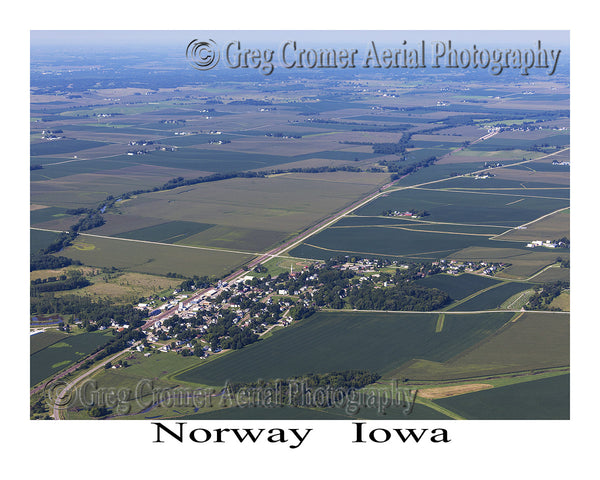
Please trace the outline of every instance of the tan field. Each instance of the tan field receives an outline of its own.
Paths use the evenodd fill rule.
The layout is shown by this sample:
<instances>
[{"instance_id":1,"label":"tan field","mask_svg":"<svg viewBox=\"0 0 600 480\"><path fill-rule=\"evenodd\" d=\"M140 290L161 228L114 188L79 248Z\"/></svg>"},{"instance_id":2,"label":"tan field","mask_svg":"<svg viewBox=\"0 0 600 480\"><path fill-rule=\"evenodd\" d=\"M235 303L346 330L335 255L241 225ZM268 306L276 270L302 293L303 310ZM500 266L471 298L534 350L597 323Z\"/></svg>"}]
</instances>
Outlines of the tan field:
<instances>
[{"instance_id":1,"label":"tan field","mask_svg":"<svg viewBox=\"0 0 600 480\"><path fill-rule=\"evenodd\" d=\"M437 399L450 397L463 394L470 393L487 389L493 388L493 385L487 384L473 383L475 384L469 384L453 386L422 389L418 389L418 397L429 399Z\"/></svg>"}]
</instances>

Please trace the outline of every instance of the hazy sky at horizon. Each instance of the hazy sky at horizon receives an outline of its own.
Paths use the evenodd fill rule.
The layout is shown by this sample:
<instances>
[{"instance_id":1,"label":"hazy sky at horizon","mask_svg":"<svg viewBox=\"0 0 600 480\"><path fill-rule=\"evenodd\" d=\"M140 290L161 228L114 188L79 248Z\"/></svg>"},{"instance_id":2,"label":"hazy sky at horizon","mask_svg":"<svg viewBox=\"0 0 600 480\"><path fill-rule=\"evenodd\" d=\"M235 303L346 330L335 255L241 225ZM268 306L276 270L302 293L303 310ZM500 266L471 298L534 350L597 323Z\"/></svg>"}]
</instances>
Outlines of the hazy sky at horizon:
<instances>
[{"instance_id":1,"label":"hazy sky at horizon","mask_svg":"<svg viewBox=\"0 0 600 480\"><path fill-rule=\"evenodd\" d=\"M569 46L570 32L566 30L402 30L394 31L382 30L203 30L30 30L31 48L50 47L75 48L88 46L133 48L157 46L168 48L178 48L186 45L193 39L214 39L218 44L234 40L251 41L256 46L270 45L276 48L282 41L295 40L324 48L339 45L359 45L367 41L387 42L392 46L400 46L404 39L409 43L420 41L444 41L451 40L456 43L456 48L466 48L473 44L494 46L498 48L507 48L511 46L518 46L522 48L533 48L537 40L541 40L545 47L561 47L568 50Z\"/></svg>"}]
</instances>

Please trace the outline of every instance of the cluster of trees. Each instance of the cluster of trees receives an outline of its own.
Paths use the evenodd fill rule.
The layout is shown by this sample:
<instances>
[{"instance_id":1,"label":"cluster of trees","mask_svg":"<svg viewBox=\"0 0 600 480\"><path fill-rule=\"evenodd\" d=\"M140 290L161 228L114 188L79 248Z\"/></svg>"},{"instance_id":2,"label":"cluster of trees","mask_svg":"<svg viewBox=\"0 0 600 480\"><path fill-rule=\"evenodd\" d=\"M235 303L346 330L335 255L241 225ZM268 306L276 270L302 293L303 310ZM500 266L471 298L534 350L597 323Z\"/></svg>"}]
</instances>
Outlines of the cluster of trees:
<instances>
[{"instance_id":1,"label":"cluster of trees","mask_svg":"<svg viewBox=\"0 0 600 480\"><path fill-rule=\"evenodd\" d=\"M377 287L372 284L364 281L364 285L353 287L348 294L347 300L351 307L362 310L386 310L395 311L399 310L420 311L430 311L438 309L448 304L451 300L449 295L444 291L437 289L402 283L387 287Z\"/></svg>"},{"instance_id":2,"label":"cluster of trees","mask_svg":"<svg viewBox=\"0 0 600 480\"><path fill-rule=\"evenodd\" d=\"M407 148L411 148L413 145L409 143L413 134L409 132L404 132L401 137L397 143L374 143L372 146L373 152L379 154L403 154Z\"/></svg>"},{"instance_id":3,"label":"cluster of trees","mask_svg":"<svg viewBox=\"0 0 600 480\"><path fill-rule=\"evenodd\" d=\"M280 138L285 137L298 139L302 138L302 135L298 135L288 134L281 132L274 132L272 133L266 133L265 136L269 137L273 137Z\"/></svg>"},{"instance_id":4,"label":"cluster of trees","mask_svg":"<svg viewBox=\"0 0 600 480\"><path fill-rule=\"evenodd\" d=\"M253 332L251 328L246 328L242 329L234 324L235 314L231 312L226 312L222 320L215 324L211 324L206 332L205 338L209 343L213 351L220 349L240 349L259 340L259 336Z\"/></svg>"},{"instance_id":5,"label":"cluster of trees","mask_svg":"<svg viewBox=\"0 0 600 480\"><path fill-rule=\"evenodd\" d=\"M75 261L69 258L62 256L55 256L47 254L36 253L30 256L30 271L42 270L47 269L59 269L73 264L76 265L81 265L81 261Z\"/></svg>"},{"instance_id":6,"label":"cluster of trees","mask_svg":"<svg viewBox=\"0 0 600 480\"><path fill-rule=\"evenodd\" d=\"M570 268L570 260L566 260L561 257L557 257L556 260L557 263L559 263L561 268Z\"/></svg>"},{"instance_id":7,"label":"cluster of trees","mask_svg":"<svg viewBox=\"0 0 600 480\"><path fill-rule=\"evenodd\" d=\"M137 309L130 305L117 305L108 300L102 300L93 301L89 298L76 295L67 295L59 297L45 296L35 297L31 299L30 306L31 315L49 315L59 313L66 315L72 315L76 318L82 319L83 325L85 327L89 326L94 329L102 325L109 326L111 318L120 323L128 323L132 329L142 325L147 315L145 311Z\"/></svg>"},{"instance_id":8,"label":"cluster of trees","mask_svg":"<svg viewBox=\"0 0 600 480\"><path fill-rule=\"evenodd\" d=\"M42 293L49 292L71 290L85 287L91 284L91 282L83 276L81 272L76 271L74 272L70 272L70 275L62 275L58 277L50 277L43 279L36 279L31 281L30 296L38 296Z\"/></svg>"},{"instance_id":9,"label":"cluster of trees","mask_svg":"<svg viewBox=\"0 0 600 480\"><path fill-rule=\"evenodd\" d=\"M243 99L245 100L236 100L228 102L229 105L252 105L256 106L271 105L272 103L271 101L265 100L247 99ZM205 103L209 103L208 101Z\"/></svg>"},{"instance_id":10,"label":"cluster of trees","mask_svg":"<svg viewBox=\"0 0 600 480\"><path fill-rule=\"evenodd\" d=\"M40 418L39 416L42 415L47 414L48 410L48 406L47 399L43 394L41 397L30 406L30 414L31 418ZM42 417L43 419L47 417Z\"/></svg>"},{"instance_id":11,"label":"cluster of trees","mask_svg":"<svg viewBox=\"0 0 600 480\"><path fill-rule=\"evenodd\" d=\"M94 212L88 214L82 218L75 224L70 227L71 231L77 232L82 231L86 231L95 228L99 227L105 223L103 216L98 212L94 211Z\"/></svg>"},{"instance_id":12,"label":"cluster of trees","mask_svg":"<svg viewBox=\"0 0 600 480\"><path fill-rule=\"evenodd\" d=\"M552 240L552 243L555 243L558 247L565 248L569 248L570 246L570 242L569 238L565 237L563 237L559 239Z\"/></svg>"},{"instance_id":13,"label":"cluster of trees","mask_svg":"<svg viewBox=\"0 0 600 480\"><path fill-rule=\"evenodd\" d=\"M76 232L71 231L69 232L61 232L55 241L53 242L45 248L40 249L36 254L32 255L31 259L36 258L42 258L43 256L58 252L70 245L77 235Z\"/></svg>"},{"instance_id":14,"label":"cluster of trees","mask_svg":"<svg viewBox=\"0 0 600 480\"><path fill-rule=\"evenodd\" d=\"M411 165L402 168L398 165L388 165L388 171L396 171L392 175L392 181L419 170L423 168L427 168L437 161L437 156L432 156L425 160L420 161Z\"/></svg>"},{"instance_id":15,"label":"cluster of trees","mask_svg":"<svg viewBox=\"0 0 600 480\"><path fill-rule=\"evenodd\" d=\"M227 385L228 392L224 393L236 394L243 391L247 392L274 391L276 387L280 393L281 406L282 405L332 407L334 400L338 405L344 402L344 398L338 395L339 391L345 398L357 390L375 382L381 378L380 374L364 370L348 370L346 371L317 374L310 373L302 376L298 376L287 379L276 379L247 383L236 383ZM329 389L336 391L336 395L310 396L311 391L318 389ZM316 404L312 401L325 402Z\"/></svg>"},{"instance_id":16,"label":"cluster of trees","mask_svg":"<svg viewBox=\"0 0 600 480\"><path fill-rule=\"evenodd\" d=\"M542 285L534 290L534 295L529 300L525 308L531 310L544 310L557 311L561 309L554 307L549 306L553 300L560 295L562 291L569 288L569 282L557 281L556 282L548 283Z\"/></svg>"},{"instance_id":17,"label":"cluster of trees","mask_svg":"<svg viewBox=\"0 0 600 480\"><path fill-rule=\"evenodd\" d=\"M106 407L104 406L94 406L89 409L88 410L88 415L93 418L97 418L106 416L113 412Z\"/></svg>"},{"instance_id":18,"label":"cluster of trees","mask_svg":"<svg viewBox=\"0 0 600 480\"><path fill-rule=\"evenodd\" d=\"M207 288L210 286L211 282L208 276L204 276L200 277L198 275L194 275L191 279L186 279L179 285L178 289L183 290L189 291L198 288Z\"/></svg>"}]
</instances>

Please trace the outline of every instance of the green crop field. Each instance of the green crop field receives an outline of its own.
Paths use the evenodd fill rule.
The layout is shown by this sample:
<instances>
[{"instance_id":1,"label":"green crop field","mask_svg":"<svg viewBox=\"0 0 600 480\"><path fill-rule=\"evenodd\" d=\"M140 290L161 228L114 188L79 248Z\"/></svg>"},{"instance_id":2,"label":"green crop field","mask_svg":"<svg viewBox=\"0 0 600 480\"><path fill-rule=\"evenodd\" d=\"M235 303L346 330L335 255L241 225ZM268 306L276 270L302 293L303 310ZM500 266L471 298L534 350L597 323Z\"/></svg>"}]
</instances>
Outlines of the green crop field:
<instances>
[{"instance_id":1,"label":"green crop field","mask_svg":"<svg viewBox=\"0 0 600 480\"><path fill-rule=\"evenodd\" d=\"M466 274L456 275L439 274L418 280L418 284L431 288L437 288L448 293L453 300L459 300L473 294L478 291L499 283L499 281L492 278L479 275Z\"/></svg>"},{"instance_id":2,"label":"green crop field","mask_svg":"<svg viewBox=\"0 0 600 480\"><path fill-rule=\"evenodd\" d=\"M30 232L30 253L37 253L40 249L45 248L51 244L57 239L59 234L54 232L50 232L31 229Z\"/></svg>"},{"instance_id":3,"label":"green crop field","mask_svg":"<svg viewBox=\"0 0 600 480\"><path fill-rule=\"evenodd\" d=\"M570 375L561 375L553 377L466 394L434 401L439 405L469 419L530 420L570 419Z\"/></svg>"},{"instance_id":4,"label":"green crop field","mask_svg":"<svg viewBox=\"0 0 600 480\"><path fill-rule=\"evenodd\" d=\"M61 140L56 140L33 144L30 147L30 153L32 156L47 155L57 155L79 151L101 146L106 145L106 143L93 141L69 139L59 139Z\"/></svg>"},{"instance_id":5,"label":"green crop field","mask_svg":"<svg viewBox=\"0 0 600 480\"><path fill-rule=\"evenodd\" d=\"M148 165L167 166L184 169L217 172L229 172L272 167L289 161L289 157L240 152L234 152L223 150L211 150L188 147L180 147L176 152L153 151L151 154L143 155L143 162ZM139 162L138 155L128 156L116 157L117 158L131 164Z\"/></svg>"},{"instance_id":6,"label":"green crop field","mask_svg":"<svg viewBox=\"0 0 600 480\"><path fill-rule=\"evenodd\" d=\"M255 381L261 379L283 378L308 373L320 373L353 369L365 369L382 373L393 369L413 358L426 358L436 361L445 361L494 332L510 318L510 314L494 313L479 315L456 315L446 314L443 330L436 334L437 314L374 313L347 312L320 312L277 333L266 339L177 375L178 380L209 385L222 386L227 379L233 382Z\"/></svg>"},{"instance_id":7,"label":"green crop field","mask_svg":"<svg viewBox=\"0 0 600 480\"><path fill-rule=\"evenodd\" d=\"M90 160L82 160L59 163L61 159L57 159L57 164L51 165L44 165L43 169L37 170L30 171L30 178L32 182L49 180L79 174L87 174L117 169L130 166L132 162L126 162L125 159L134 157L120 156Z\"/></svg>"},{"instance_id":8,"label":"green crop field","mask_svg":"<svg viewBox=\"0 0 600 480\"><path fill-rule=\"evenodd\" d=\"M539 139L530 139L496 138L491 138L476 144L469 147L470 150L490 150L513 149L526 149L535 145L543 145L559 146L561 147L570 144L570 137L567 133L560 135L554 135Z\"/></svg>"},{"instance_id":9,"label":"green crop field","mask_svg":"<svg viewBox=\"0 0 600 480\"><path fill-rule=\"evenodd\" d=\"M215 225L183 221L172 221L117 234L114 235L115 237L150 241L164 243L174 243L180 241L214 226Z\"/></svg>"},{"instance_id":10,"label":"green crop field","mask_svg":"<svg viewBox=\"0 0 600 480\"><path fill-rule=\"evenodd\" d=\"M434 362L420 359L402 366L387 375L392 378L409 378L413 381L442 381L463 379L477 377L512 374L516 372L529 372L534 370L567 367L570 362L570 326L569 315L545 312L527 312L517 315L515 321L508 323L494 334L446 362Z\"/></svg>"},{"instance_id":11,"label":"green crop field","mask_svg":"<svg viewBox=\"0 0 600 480\"><path fill-rule=\"evenodd\" d=\"M498 309L507 299L516 294L532 287L532 284L515 282L508 282L481 293L468 300L463 303L453 307L449 310L466 311L476 311L490 309Z\"/></svg>"},{"instance_id":12,"label":"green crop field","mask_svg":"<svg viewBox=\"0 0 600 480\"><path fill-rule=\"evenodd\" d=\"M97 347L106 344L112 338L112 333L93 332L91 333L84 333L71 336L34 353L30 357L30 385L32 386L70 365L90 353Z\"/></svg>"},{"instance_id":13,"label":"green crop field","mask_svg":"<svg viewBox=\"0 0 600 480\"><path fill-rule=\"evenodd\" d=\"M66 209L58 207L50 207L46 208L38 209L30 211L30 224L33 225L66 216L68 216L64 213ZM76 217L72 217L74 224L76 221Z\"/></svg>"},{"instance_id":14,"label":"green crop field","mask_svg":"<svg viewBox=\"0 0 600 480\"><path fill-rule=\"evenodd\" d=\"M30 355L42 350L50 345L68 337L68 334L61 332L57 330L45 330L47 331L30 336Z\"/></svg>"},{"instance_id":15,"label":"green crop field","mask_svg":"<svg viewBox=\"0 0 600 480\"><path fill-rule=\"evenodd\" d=\"M498 246L515 249L525 249L525 244L516 242L496 242L489 240L486 236L414 230L404 227L357 227L337 228L333 227L325 230L309 238L305 244L290 251L290 255L309 258L321 258L326 259L340 255L354 255L359 254L372 258L379 255L406 258L437 259L443 258L468 247L493 247ZM313 247L314 251L304 249L304 245ZM315 251L321 249L321 253Z\"/></svg>"},{"instance_id":16,"label":"green crop field","mask_svg":"<svg viewBox=\"0 0 600 480\"><path fill-rule=\"evenodd\" d=\"M569 200L525 197L515 197L493 194L482 194L475 192L466 193L462 192L422 189L406 189L392 193L375 200L355 212L358 215L380 215L382 211L391 210L424 209L430 214L425 218L429 221L451 222L508 226L516 226L533 220L545 214L569 206Z\"/></svg>"},{"instance_id":17,"label":"green crop field","mask_svg":"<svg viewBox=\"0 0 600 480\"><path fill-rule=\"evenodd\" d=\"M442 223L430 222L427 216L421 219L413 219L409 217L369 216L349 215L339 220L332 228L349 227L359 226L364 227L374 226L387 227L400 227L418 231L449 232L453 233L474 234L483 234L491 237L506 232L507 228L502 226L475 225Z\"/></svg>"}]
</instances>

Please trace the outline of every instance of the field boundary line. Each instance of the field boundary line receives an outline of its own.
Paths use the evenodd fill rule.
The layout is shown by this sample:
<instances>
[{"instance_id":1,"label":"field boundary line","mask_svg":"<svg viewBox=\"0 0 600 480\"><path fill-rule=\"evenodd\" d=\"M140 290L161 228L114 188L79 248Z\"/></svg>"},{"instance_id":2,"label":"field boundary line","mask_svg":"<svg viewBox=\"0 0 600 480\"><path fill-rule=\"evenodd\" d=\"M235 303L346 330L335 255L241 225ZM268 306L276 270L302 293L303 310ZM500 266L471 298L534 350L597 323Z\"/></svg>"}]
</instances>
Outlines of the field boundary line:
<instances>
[{"instance_id":1,"label":"field boundary line","mask_svg":"<svg viewBox=\"0 0 600 480\"><path fill-rule=\"evenodd\" d=\"M454 189L441 189L427 188L417 187L416 190L433 191L442 191L450 193L464 193L484 195L490 195L509 196L527 198L539 198L544 199L563 200L567 200L569 199L558 197L553 197L537 195L522 195L515 193L502 193L490 192L467 190L468 189L462 190L457 187Z\"/></svg>"},{"instance_id":2,"label":"field boundary line","mask_svg":"<svg viewBox=\"0 0 600 480\"><path fill-rule=\"evenodd\" d=\"M454 412L446 408L441 406L434 402L428 399L424 399L423 397L419 397L417 392L417 398L416 403L426 406L432 409L449 417L454 420L465 420L467 419Z\"/></svg>"},{"instance_id":3,"label":"field boundary line","mask_svg":"<svg viewBox=\"0 0 600 480\"><path fill-rule=\"evenodd\" d=\"M401 258L412 258L421 255L436 253L452 252L457 251L454 249L450 250L446 250L425 252L419 252L407 255L388 254L369 252L361 252L341 250L332 249L311 244L305 242L305 245L315 248L328 251L340 253L351 253L353 254L381 256ZM291 258L304 258L302 257L288 257Z\"/></svg>"},{"instance_id":4,"label":"field boundary line","mask_svg":"<svg viewBox=\"0 0 600 480\"><path fill-rule=\"evenodd\" d=\"M432 225L453 225L458 226L481 227L498 228L509 229L514 227L505 225L481 224L462 223L454 222L447 222L424 220L400 217L393 217L378 215L352 215L347 218L380 218L393 219L399 222L405 222L421 224Z\"/></svg>"},{"instance_id":5,"label":"field boundary line","mask_svg":"<svg viewBox=\"0 0 600 480\"><path fill-rule=\"evenodd\" d=\"M428 233L441 234L458 235L477 236L490 237L490 233L477 233L455 232L445 231L431 230L427 230L415 228L411 228L402 226L386 225L344 225L340 226L333 226L329 228L334 229L362 228L376 227L401 230Z\"/></svg>"},{"instance_id":6,"label":"field boundary line","mask_svg":"<svg viewBox=\"0 0 600 480\"><path fill-rule=\"evenodd\" d=\"M437 320L435 331L435 333L440 333L443 329L445 317L445 313L440 313Z\"/></svg>"},{"instance_id":7,"label":"field boundary line","mask_svg":"<svg viewBox=\"0 0 600 480\"><path fill-rule=\"evenodd\" d=\"M518 230L528 226L550 216L557 214L566 210L570 210L571 206L569 206L554 211L544 215L531 221L512 228L489 239L492 240L496 240L496 238L506 234L513 230ZM512 240L507 240L510 241Z\"/></svg>"},{"instance_id":8,"label":"field boundary line","mask_svg":"<svg viewBox=\"0 0 600 480\"><path fill-rule=\"evenodd\" d=\"M89 237L120 241L125 241L171 247L175 247L193 249L211 251L216 251L241 255L246 255L255 257L260 256L280 257L281 258L295 259L298 257L285 256L273 254L231 250L215 247L206 247L166 243L135 239L124 238L93 234L83 233L79 233L79 235ZM33 230L53 232L57 233L61 233L64 231L39 228L35 227L29 227ZM306 260L318 261L319 260L307 258Z\"/></svg>"},{"instance_id":9,"label":"field boundary line","mask_svg":"<svg viewBox=\"0 0 600 480\"><path fill-rule=\"evenodd\" d=\"M358 201L354 204L346 208L334 215L332 219L296 241L294 241L287 247L281 250L280 253L286 252L303 243L304 241L335 223L352 212L377 199L380 197L396 191L400 191L446 181L457 177L447 177L426 182L418 184L387 188L387 184L382 187L376 193L370 194L364 199ZM538 158L526 160L512 164L510 166L518 165L553 156L570 149L570 147L566 148ZM463 176L476 174L490 169L486 168L468 173ZM505 166L495 168L507 168ZM402 255L394 255L399 258Z\"/></svg>"},{"instance_id":10,"label":"field boundary line","mask_svg":"<svg viewBox=\"0 0 600 480\"><path fill-rule=\"evenodd\" d=\"M459 306L471 299L476 297L483 293L498 287L505 284L510 282L504 282L502 281L498 283L477 291L470 295L462 299L457 301L457 303L446 306L443 311L449 311L449 309Z\"/></svg>"}]
</instances>

